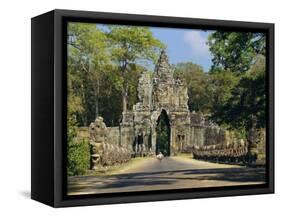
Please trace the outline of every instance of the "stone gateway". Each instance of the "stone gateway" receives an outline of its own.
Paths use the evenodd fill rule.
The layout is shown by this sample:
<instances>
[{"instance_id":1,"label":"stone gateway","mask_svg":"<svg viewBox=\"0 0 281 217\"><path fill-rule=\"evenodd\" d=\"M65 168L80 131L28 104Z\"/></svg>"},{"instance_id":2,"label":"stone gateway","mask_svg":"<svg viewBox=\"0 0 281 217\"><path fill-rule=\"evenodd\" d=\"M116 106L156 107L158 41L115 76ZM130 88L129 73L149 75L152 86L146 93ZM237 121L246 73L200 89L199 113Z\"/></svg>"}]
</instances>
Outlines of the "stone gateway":
<instances>
[{"instance_id":1,"label":"stone gateway","mask_svg":"<svg viewBox=\"0 0 281 217\"><path fill-rule=\"evenodd\" d=\"M214 142L219 142L220 136L223 132L214 124L209 122L205 119L204 115L200 113L190 112L188 106L188 100L187 87L180 78L174 78L174 73L172 68L169 63L166 53L162 50L157 65L156 63L155 71L152 75L144 71L140 76L138 84L138 102L133 106L133 110L124 112L121 125L121 144L132 148L134 155L139 155L145 150L146 154L158 154L160 150L164 155L175 155L181 152L190 152L194 146L203 146L205 142L205 131L207 127L217 135ZM143 144L137 143L139 134L143 136ZM134 132L130 135L126 132ZM166 143L163 141L166 139Z\"/></svg>"},{"instance_id":2,"label":"stone gateway","mask_svg":"<svg viewBox=\"0 0 281 217\"><path fill-rule=\"evenodd\" d=\"M219 159L223 156L226 160L228 153L235 153L236 156L243 157L248 151L248 147L242 139L228 131L221 128L207 118L203 114L189 111L188 102L187 85L179 78L175 78L173 70L169 63L166 53L162 51L153 74L144 71L139 77L137 90L138 92L138 102L133 106L133 110L127 110L122 112L122 120L119 126L107 128L100 117L90 125L90 139L92 147L91 155L92 157L92 170L100 162L104 161L102 155L106 155L105 145L98 144L101 143L116 147L110 149L121 150L120 158L125 157L124 161L128 161L128 155L124 153L130 153L130 157L158 155L161 152L164 156L176 155L179 153L185 153L192 152L196 158L207 159L209 157ZM96 136L103 132L106 132L106 143ZM122 161L122 159L115 159L113 162ZM233 147L240 147L237 150L233 151ZM99 130L98 125L101 127Z\"/></svg>"}]
</instances>

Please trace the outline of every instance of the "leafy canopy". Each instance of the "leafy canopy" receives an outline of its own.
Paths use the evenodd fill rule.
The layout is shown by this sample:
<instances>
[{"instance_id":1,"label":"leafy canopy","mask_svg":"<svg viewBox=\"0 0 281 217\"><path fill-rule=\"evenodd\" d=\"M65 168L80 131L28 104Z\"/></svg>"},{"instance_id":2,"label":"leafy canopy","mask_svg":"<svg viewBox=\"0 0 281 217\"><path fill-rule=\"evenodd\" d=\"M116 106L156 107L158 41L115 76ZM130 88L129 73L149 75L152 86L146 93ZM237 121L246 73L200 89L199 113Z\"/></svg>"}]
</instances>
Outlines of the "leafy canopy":
<instances>
[{"instance_id":1,"label":"leafy canopy","mask_svg":"<svg viewBox=\"0 0 281 217\"><path fill-rule=\"evenodd\" d=\"M208 41L208 45L210 46L210 50L213 56L212 63L213 61L212 70L229 70L235 73L243 73L249 70L251 65L253 61L258 54L265 55L265 46L266 48L265 39L265 34L261 33L241 32L228 32L216 31L209 36Z\"/></svg>"}]
</instances>

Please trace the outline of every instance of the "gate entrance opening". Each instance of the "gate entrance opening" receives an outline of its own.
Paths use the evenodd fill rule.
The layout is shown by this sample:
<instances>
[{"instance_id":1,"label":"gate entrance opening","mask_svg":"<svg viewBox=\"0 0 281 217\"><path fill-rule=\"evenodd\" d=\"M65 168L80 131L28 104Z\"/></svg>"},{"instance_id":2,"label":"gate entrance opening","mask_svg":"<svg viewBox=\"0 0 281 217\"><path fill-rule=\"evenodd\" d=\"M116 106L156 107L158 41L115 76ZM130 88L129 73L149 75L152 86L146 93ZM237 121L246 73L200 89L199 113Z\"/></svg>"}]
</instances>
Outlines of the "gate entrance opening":
<instances>
[{"instance_id":1,"label":"gate entrance opening","mask_svg":"<svg viewBox=\"0 0 281 217\"><path fill-rule=\"evenodd\" d=\"M166 111L164 110L163 109L157 121L156 134L157 132L156 141L156 155L160 153L160 152L165 156L170 156L170 124L168 116Z\"/></svg>"}]
</instances>

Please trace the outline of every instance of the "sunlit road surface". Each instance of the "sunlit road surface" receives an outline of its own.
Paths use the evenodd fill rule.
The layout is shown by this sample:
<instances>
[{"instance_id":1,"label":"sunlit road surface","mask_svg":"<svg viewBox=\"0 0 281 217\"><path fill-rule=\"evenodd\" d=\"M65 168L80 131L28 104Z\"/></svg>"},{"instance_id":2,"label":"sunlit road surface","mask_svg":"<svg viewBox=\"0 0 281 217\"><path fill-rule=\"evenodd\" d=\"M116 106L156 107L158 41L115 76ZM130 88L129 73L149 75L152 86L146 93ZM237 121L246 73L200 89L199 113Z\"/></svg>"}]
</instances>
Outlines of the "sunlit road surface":
<instances>
[{"instance_id":1,"label":"sunlit road surface","mask_svg":"<svg viewBox=\"0 0 281 217\"><path fill-rule=\"evenodd\" d=\"M71 195L89 194L102 193L121 192L140 191L144 191L170 189L191 188L226 186L261 184L265 182L265 169L261 167L259 168L251 168L242 166L222 164L212 163L190 159L186 159L182 157L168 157L160 161L155 158L145 158L137 163L132 167L125 168L118 171L118 174L103 176L77 176L68 178L68 194Z\"/></svg>"}]
</instances>

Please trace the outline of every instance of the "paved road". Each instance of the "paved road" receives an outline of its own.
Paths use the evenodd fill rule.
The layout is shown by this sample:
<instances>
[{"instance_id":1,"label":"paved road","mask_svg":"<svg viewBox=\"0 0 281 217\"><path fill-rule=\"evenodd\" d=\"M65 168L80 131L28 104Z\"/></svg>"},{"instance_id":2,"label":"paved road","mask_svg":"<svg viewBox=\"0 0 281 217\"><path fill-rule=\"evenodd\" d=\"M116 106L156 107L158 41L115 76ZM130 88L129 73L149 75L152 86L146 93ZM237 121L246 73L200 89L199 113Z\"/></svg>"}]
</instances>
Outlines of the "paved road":
<instances>
[{"instance_id":1,"label":"paved road","mask_svg":"<svg viewBox=\"0 0 281 217\"><path fill-rule=\"evenodd\" d=\"M227 186L242 185L259 184L264 183L265 177L265 168L250 168L239 166L222 164L210 163L182 157L170 157L168 158L164 158L161 162L155 158L145 158L132 167L125 168L122 170L118 171L119 174L105 176L83 176L69 177L68 182L68 195L87 194L117 192L140 191L158 190L165 189L194 188L217 186Z\"/></svg>"}]
</instances>

